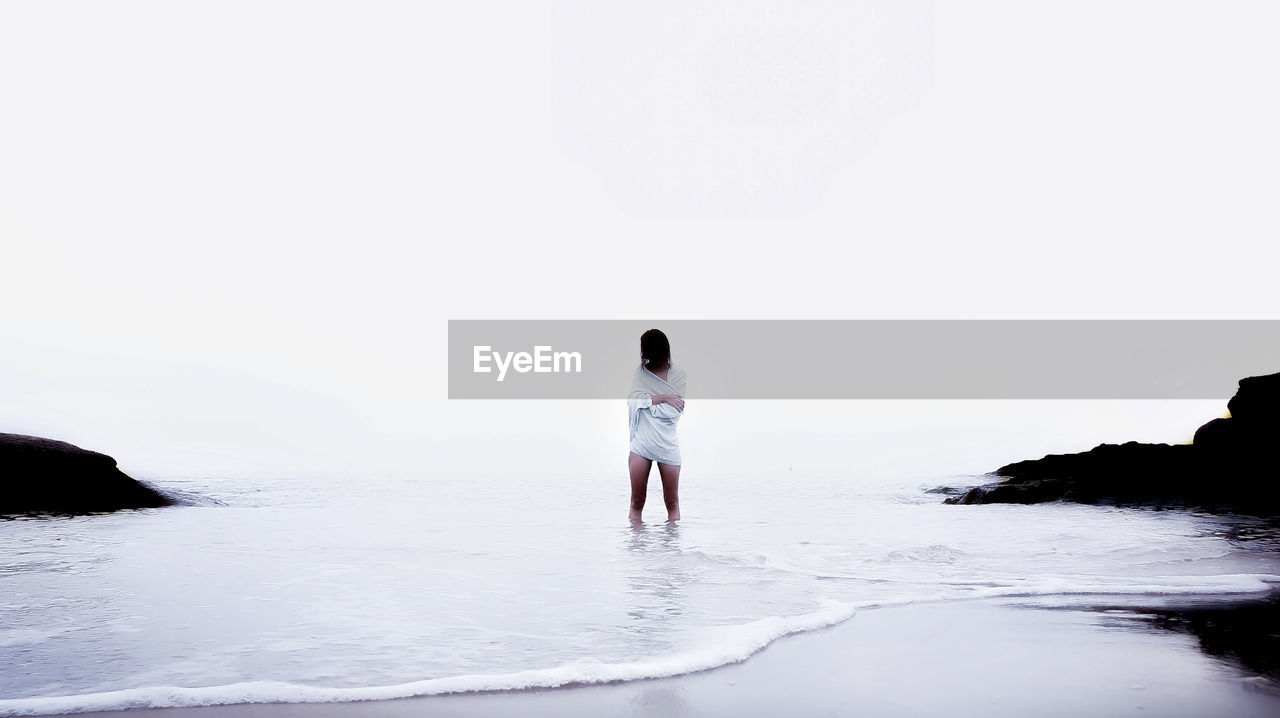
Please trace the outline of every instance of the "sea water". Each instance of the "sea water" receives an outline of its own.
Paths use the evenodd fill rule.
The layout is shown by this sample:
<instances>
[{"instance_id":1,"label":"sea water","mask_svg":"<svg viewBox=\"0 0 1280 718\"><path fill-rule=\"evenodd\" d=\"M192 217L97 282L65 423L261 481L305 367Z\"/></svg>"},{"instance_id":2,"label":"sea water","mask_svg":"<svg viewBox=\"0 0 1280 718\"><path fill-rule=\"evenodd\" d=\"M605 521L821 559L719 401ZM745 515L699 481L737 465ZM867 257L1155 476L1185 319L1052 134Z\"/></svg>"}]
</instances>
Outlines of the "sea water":
<instances>
[{"instance_id":1,"label":"sea water","mask_svg":"<svg viewBox=\"0 0 1280 718\"><path fill-rule=\"evenodd\" d=\"M128 707L295 701L334 701L555 686L675 675L740 661L782 636L830 626L881 606L969 600L987 597L1203 596L1207 601L1263 594L1280 583L1276 533L1255 520L1195 513L1067 504L951 506L924 490L940 484L979 483L980 477L889 478L782 474L763 476L687 474L680 489L684 521L668 525L655 477L643 526L628 523L626 476L528 477L309 480L260 477L157 479L157 486L203 497L195 505L91 516L0 521L0 716Z\"/></svg>"}]
</instances>

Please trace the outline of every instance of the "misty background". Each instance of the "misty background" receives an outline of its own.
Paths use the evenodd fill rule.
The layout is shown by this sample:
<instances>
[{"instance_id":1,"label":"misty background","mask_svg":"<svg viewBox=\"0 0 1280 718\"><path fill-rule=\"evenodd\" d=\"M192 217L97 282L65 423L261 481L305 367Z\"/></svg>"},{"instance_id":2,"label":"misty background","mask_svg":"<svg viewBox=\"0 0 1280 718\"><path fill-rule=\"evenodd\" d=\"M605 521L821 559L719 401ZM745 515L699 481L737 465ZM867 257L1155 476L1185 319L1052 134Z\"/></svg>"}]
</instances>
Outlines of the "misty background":
<instances>
[{"instance_id":1,"label":"misty background","mask_svg":"<svg viewBox=\"0 0 1280 718\"><path fill-rule=\"evenodd\" d=\"M447 319L662 319L1277 318L1279 105L1274 80L1278 8L1269 2L1191 3L681 3L19 2L0 6L0 431L50 436L111 454L134 476L294 476L614 474L622 487L626 434L623 402L446 401ZM894 402L694 402L682 425L687 481L739 472L966 473L1105 441L1181 441L1226 408L1222 401Z\"/></svg>"}]
</instances>

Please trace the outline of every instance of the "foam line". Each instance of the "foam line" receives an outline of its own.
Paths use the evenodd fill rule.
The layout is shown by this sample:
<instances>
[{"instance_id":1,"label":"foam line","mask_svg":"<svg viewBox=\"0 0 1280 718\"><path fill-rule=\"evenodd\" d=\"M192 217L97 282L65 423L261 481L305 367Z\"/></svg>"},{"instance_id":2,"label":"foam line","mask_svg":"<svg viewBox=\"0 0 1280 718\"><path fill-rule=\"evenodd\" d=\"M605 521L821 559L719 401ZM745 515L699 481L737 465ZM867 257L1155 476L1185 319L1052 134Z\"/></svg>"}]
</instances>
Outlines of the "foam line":
<instances>
[{"instance_id":1,"label":"foam line","mask_svg":"<svg viewBox=\"0 0 1280 718\"><path fill-rule=\"evenodd\" d=\"M460 693L520 690L618 682L683 675L743 661L781 637L828 627L851 619L856 609L850 604L826 600L818 611L793 617L769 617L722 630L726 640L704 648L647 660L614 664L585 659L555 667L502 674L443 677L390 686L329 688L270 681L258 681L206 687L145 687L80 695L0 700L0 716L44 715L143 708L164 708L259 703L318 703L364 701Z\"/></svg>"},{"instance_id":2,"label":"foam line","mask_svg":"<svg viewBox=\"0 0 1280 718\"><path fill-rule=\"evenodd\" d=\"M1077 582L1065 577L1047 577L1014 586L993 587L961 596L916 597L864 602L857 604L825 600L818 611L791 617L769 617L740 625L715 628L723 640L699 649L641 661L610 664L588 658L554 667L501 674L483 674L436 678L389 686L330 688L271 681L257 681L206 687L176 687L154 686L78 695L0 700L0 716L28 716L146 708L166 708L263 703L324 703L381 700L448 694L541 689L673 677L741 662L782 637L837 625L851 619L857 610L981 598L1075 595L1217 595L1267 593L1280 583L1280 576L1265 574L1231 574L1214 576L1153 577L1143 583Z\"/></svg>"}]
</instances>

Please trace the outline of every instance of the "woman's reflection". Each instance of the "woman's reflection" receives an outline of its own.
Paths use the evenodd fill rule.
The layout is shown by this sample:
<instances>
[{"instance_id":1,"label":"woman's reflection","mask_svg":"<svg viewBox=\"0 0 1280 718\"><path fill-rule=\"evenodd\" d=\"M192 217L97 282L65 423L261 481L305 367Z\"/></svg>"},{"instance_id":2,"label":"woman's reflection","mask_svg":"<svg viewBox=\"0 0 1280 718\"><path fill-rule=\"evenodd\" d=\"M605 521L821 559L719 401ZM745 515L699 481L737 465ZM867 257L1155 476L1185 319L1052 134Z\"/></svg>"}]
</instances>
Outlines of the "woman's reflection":
<instances>
[{"instance_id":1,"label":"woman's reflection","mask_svg":"<svg viewBox=\"0 0 1280 718\"><path fill-rule=\"evenodd\" d=\"M630 563L627 573L629 600L627 631L641 644L639 648L646 653L669 649L670 641L663 637L671 632L669 622L680 617L686 604L686 589L694 577L688 566L689 557L681 550L679 523L669 522L654 526L638 523L628 526L626 535L627 557Z\"/></svg>"}]
</instances>

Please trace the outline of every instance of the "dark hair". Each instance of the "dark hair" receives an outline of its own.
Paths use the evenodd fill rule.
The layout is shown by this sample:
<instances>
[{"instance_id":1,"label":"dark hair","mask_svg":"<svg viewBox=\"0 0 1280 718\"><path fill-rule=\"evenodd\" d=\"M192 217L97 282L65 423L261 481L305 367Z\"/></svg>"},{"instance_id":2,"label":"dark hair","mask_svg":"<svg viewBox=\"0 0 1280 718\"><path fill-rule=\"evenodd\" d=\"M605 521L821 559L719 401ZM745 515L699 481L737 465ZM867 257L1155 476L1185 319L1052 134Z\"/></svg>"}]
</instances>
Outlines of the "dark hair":
<instances>
[{"instance_id":1,"label":"dark hair","mask_svg":"<svg viewBox=\"0 0 1280 718\"><path fill-rule=\"evenodd\" d=\"M647 367L656 368L664 366L670 358L670 344L666 335L658 329L650 329L641 335L641 353L644 363Z\"/></svg>"}]
</instances>

